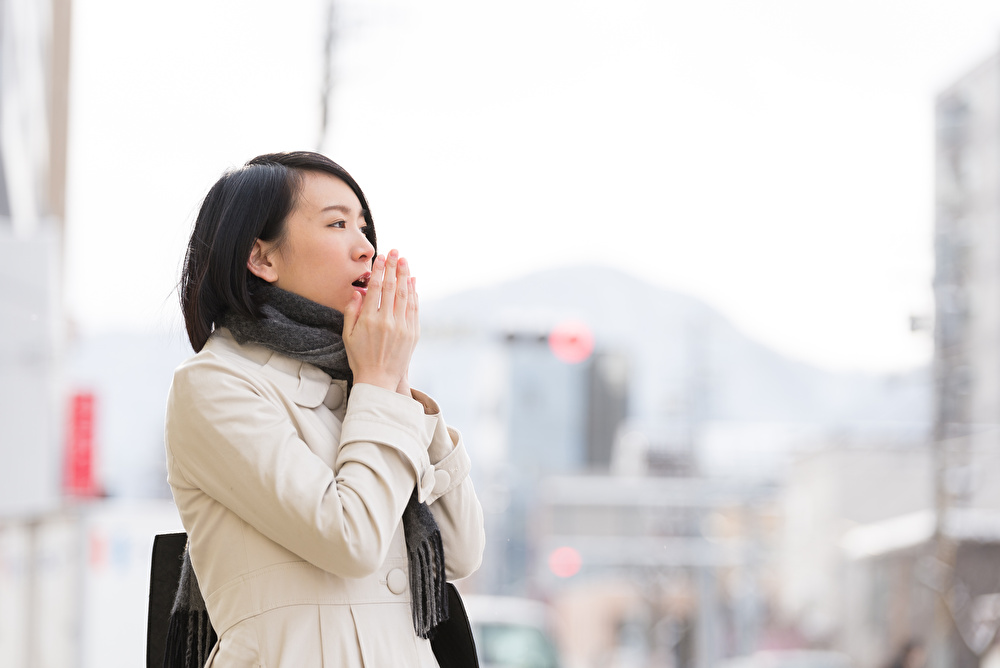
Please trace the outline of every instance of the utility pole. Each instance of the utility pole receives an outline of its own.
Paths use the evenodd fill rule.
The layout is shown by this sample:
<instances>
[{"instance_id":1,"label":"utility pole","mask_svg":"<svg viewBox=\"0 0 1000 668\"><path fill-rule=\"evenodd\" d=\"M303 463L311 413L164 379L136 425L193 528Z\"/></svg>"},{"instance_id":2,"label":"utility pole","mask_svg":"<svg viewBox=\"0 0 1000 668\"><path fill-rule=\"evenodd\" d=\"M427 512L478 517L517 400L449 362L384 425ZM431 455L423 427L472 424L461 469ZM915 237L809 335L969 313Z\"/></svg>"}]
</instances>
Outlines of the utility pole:
<instances>
[{"instance_id":1,"label":"utility pole","mask_svg":"<svg viewBox=\"0 0 1000 668\"><path fill-rule=\"evenodd\" d=\"M322 78L320 88L320 126L316 146L317 153L323 151L329 133L331 96L334 82L333 59L336 41L336 19L335 0L326 0L326 15L323 46L323 57Z\"/></svg>"},{"instance_id":2,"label":"utility pole","mask_svg":"<svg viewBox=\"0 0 1000 668\"><path fill-rule=\"evenodd\" d=\"M934 557L939 575L933 627L928 646L929 668L948 668L954 664L954 622L950 604L955 581L957 543L948 530L949 517L957 505L964 505L967 490L956 484L957 474L967 467L969 426L971 421L969 398L973 361L970 357L968 270L970 243L966 165L968 161L968 108L958 93L946 93L938 98L936 112L936 158L935 275L934 279L935 311L934 357L935 403L933 442L936 523L934 537Z\"/></svg>"}]
</instances>

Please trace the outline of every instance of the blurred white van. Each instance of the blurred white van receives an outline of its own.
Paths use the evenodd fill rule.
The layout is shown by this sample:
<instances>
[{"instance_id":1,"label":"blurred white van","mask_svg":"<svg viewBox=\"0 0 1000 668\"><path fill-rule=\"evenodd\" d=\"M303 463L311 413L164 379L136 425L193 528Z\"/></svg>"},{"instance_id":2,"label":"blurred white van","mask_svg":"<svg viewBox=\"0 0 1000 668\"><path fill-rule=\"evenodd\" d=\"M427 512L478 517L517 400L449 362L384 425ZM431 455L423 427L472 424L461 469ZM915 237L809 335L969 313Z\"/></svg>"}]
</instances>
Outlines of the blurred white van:
<instances>
[{"instance_id":1,"label":"blurred white van","mask_svg":"<svg viewBox=\"0 0 1000 668\"><path fill-rule=\"evenodd\" d=\"M468 595L463 597L475 638L481 668L560 668L558 653L548 627L548 609L543 603L534 600L510 597Z\"/></svg>"}]
</instances>

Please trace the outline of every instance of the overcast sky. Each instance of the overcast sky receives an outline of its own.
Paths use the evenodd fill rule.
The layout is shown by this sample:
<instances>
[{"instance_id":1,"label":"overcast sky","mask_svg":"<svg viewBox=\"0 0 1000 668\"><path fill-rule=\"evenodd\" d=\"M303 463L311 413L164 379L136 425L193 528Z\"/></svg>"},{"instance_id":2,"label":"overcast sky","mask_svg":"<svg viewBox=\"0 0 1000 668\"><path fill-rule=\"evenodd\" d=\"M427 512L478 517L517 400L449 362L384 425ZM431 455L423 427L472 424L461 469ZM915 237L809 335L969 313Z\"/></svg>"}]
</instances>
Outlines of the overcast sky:
<instances>
[{"instance_id":1,"label":"overcast sky","mask_svg":"<svg viewBox=\"0 0 1000 668\"><path fill-rule=\"evenodd\" d=\"M687 2L553 0L370 2L338 2L330 133L321 148L355 175L371 200L382 248L398 247L411 261L423 300L549 267L595 262L617 267L659 286L701 297L760 341L790 356L832 369L896 370L930 361L930 337L909 332L909 316L932 311L933 96L1000 48L1000 3L983 0L703 0ZM82 330L178 328L175 294L182 254L200 199L222 171L263 152L318 147L324 0L174 0L168 4L119 0L74 0L68 211L68 309Z\"/></svg>"}]
</instances>

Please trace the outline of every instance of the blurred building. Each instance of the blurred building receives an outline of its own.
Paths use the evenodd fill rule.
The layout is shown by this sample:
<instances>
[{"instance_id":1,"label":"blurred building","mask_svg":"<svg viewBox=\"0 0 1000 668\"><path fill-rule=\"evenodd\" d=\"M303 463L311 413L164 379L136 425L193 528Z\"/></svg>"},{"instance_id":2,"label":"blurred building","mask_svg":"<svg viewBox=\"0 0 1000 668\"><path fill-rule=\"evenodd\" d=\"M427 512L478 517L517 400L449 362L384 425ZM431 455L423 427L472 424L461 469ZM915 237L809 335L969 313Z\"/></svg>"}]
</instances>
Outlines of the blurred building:
<instances>
[{"instance_id":1,"label":"blurred building","mask_svg":"<svg viewBox=\"0 0 1000 668\"><path fill-rule=\"evenodd\" d=\"M71 0L0 0L0 255L0 280L6 288L0 296L0 513L0 665L33 668L47 666L111 667L141 665L145 650L145 605L152 534L180 528L175 509L167 501L115 502L93 498L103 495L95 456L95 424L104 397L85 386L70 391L67 334L62 298ZM121 472L119 480L141 478L143 469L129 462L131 470ZM134 447L136 433L122 435ZM162 439L154 444L162 462Z\"/></svg>"},{"instance_id":2,"label":"blurred building","mask_svg":"<svg viewBox=\"0 0 1000 668\"><path fill-rule=\"evenodd\" d=\"M859 591L848 575L858 558L876 548L859 546L866 527L881 526L916 513L929 513L934 499L931 453L926 444L880 444L859 438L852 442L835 442L798 458L793 465L784 494L784 526L779 565L781 575L779 618L787 625L794 625L808 645L847 651L861 667L875 668L919 626L898 625L891 627L890 619L880 619L877 627L884 632L859 639L855 628L868 625L873 616L893 612L868 592ZM884 541L888 535L868 528L868 535L873 531ZM882 542L877 549L884 549L892 543Z\"/></svg>"},{"instance_id":3,"label":"blurred building","mask_svg":"<svg viewBox=\"0 0 1000 668\"><path fill-rule=\"evenodd\" d=\"M1000 622L1000 512L993 510L958 508L950 511L941 524L932 510L922 510L853 528L845 533L841 542L845 557L841 599L846 607L839 645L858 658L858 668L877 668L907 642L919 641L932 651L938 601L945 602L948 641L945 665L956 668L976 668L983 665L986 655L997 646ZM938 551L939 531L955 546L952 564L940 560Z\"/></svg>"},{"instance_id":4,"label":"blurred building","mask_svg":"<svg viewBox=\"0 0 1000 668\"><path fill-rule=\"evenodd\" d=\"M64 328L60 299L62 237L64 212L69 47L69 1L1 0L0 5L0 253L4 257L0 277L5 289L0 297L0 460L0 664L15 666L45 665L43 628L49 628L40 603L47 572L40 559L44 537L36 524L40 515L57 509L61 496L62 397L59 368ZM59 626L65 619L58 614L50 620Z\"/></svg>"},{"instance_id":5,"label":"blurred building","mask_svg":"<svg viewBox=\"0 0 1000 668\"><path fill-rule=\"evenodd\" d=\"M710 667L724 657L747 654L758 648L770 619L769 570L774 562L779 533L776 512L777 487L773 483L737 478L709 478L693 475L658 475L648 468L642 475L551 476L544 479L532 529L539 550L534 563L534 581L559 614L561 639L570 665L589 668L611 665L642 666Z\"/></svg>"},{"instance_id":6,"label":"blurred building","mask_svg":"<svg viewBox=\"0 0 1000 668\"><path fill-rule=\"evenodd\" d=\"M997 504L1000 500L1000 492L978 483L970 472L987 464L995 468L998 460L990 454L1000 446L1000 53L987 60L940 94L936 102L936 191L934 296L935 300L935 437L941 445L942 466L948 468L955 479L946 491L948 505Z\"/></svg>"},{"instance_id":7,"label":"blurred building","mask_svg":"<svg viewBox=\"0 0 1000 668\"><path fill-rule=\"evenodd\" d=\"M539 478L542 474L585 470L588 464L588 415L597 415L589 400L588 383L593 362L588 359L572 365L561 361L551 351L546 333L509 332L503 336L509 366L508 375L509 385L507 417L508 455L511 461L517 462L522 477ZM623 413L616 417L619 421L625 417Z\"/></svg>"},{"instance_id":8,"label":"blurred building","mask_svg":"<svg viewBox=\"0 0 1000 668\"><path fill-rule=\"evenodd\" d=\"M29 513L54 507L59 497L62 400L58 384L64 325L60 300L62 226L64 214L69 46L69 0L36 3L29 0L3 0L0 4L0 251L4 256L0 277L6 288L0 298L0 401L0 458L0 516Z\"/></svg>"}]
</instances>

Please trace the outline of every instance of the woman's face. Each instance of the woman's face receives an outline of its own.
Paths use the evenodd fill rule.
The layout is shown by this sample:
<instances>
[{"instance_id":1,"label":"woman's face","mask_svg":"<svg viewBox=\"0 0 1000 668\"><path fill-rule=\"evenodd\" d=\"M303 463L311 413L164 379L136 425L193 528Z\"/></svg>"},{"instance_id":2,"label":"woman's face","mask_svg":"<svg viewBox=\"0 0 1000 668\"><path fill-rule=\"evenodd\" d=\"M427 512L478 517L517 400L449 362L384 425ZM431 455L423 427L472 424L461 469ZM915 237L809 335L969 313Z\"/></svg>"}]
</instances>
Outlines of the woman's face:
<instances>
[{"instance_id":1,"label":"woman's face","mask_svg":"<svg viewBox=\"0 0 1000 668\"><path fill-rule=\"evenodd\" d=\"M304 172L295 206L285 222L286 230L281 247L275 248L267 242L258 241L249 263L250 271L278 287L339 311L344 311L356 292L366 293L374 249L364 233L367 224L358 198L347 184L334 176L317 172ZM255 269L255 256L260 250L263 256L256 258L263 263Z\"/></svg>"}]
</instances>

